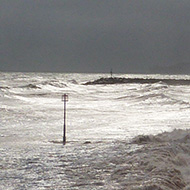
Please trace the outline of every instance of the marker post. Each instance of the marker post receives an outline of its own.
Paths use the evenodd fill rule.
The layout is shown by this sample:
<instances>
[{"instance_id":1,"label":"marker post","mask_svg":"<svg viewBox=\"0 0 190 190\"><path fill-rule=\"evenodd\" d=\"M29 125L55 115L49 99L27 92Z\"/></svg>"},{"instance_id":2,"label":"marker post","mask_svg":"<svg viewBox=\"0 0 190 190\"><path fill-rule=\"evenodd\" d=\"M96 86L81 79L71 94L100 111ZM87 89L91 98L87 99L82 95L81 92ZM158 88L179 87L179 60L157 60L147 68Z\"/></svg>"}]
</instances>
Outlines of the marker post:
<instances>
[{"instance_id":1,"label":"marker post","mask_svg":"<svg viewBox=\"0 0 190 190\"><path fill-rule=\"evenodd\" d=\"M68 100L68 96L69 95L65 94L63 95L62 96L62 100L64 103L64 118L63 131L63 145L67 144L66 143L66 103Z\"/></svg>"}]
</instances>

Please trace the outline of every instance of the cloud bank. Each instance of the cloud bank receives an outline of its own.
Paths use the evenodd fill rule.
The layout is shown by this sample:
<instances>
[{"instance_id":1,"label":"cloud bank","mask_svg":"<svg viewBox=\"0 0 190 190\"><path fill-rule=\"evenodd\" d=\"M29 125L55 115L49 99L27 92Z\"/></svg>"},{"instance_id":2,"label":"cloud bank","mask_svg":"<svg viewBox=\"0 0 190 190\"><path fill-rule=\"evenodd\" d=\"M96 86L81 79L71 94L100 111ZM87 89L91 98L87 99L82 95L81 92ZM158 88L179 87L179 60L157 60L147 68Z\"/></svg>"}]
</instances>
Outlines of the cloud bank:
<instances>
[{"instance_id":1,"label":"cloud bank","mask_svg":"<svg viewBox=\"0 0 190 190\"><path fill-rule=\"evenodd\" d=\"M186 0L161 0L157 1L151 0L117 0L119 1L111 0L42 0L38 1L28 0L16 0L12 1L0 0L1 5L0 16L1 41L0 48L1 52L0 59L0 71L22 71L45 72L109 72L112 67L114 72L131 73L178 73L190 74L190 23L190 16L189 12L190 8L190 1Z\"/></svg>"}]
</instances>

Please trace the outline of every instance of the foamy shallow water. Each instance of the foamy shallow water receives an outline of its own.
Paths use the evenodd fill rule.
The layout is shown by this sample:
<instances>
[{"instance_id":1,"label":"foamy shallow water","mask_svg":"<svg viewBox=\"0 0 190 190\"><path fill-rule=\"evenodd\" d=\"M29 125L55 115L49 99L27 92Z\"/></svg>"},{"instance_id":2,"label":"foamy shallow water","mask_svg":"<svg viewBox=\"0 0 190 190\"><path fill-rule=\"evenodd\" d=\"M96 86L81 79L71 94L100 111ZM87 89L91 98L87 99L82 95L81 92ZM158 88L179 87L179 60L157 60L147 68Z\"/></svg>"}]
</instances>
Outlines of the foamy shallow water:
<instances>
[{"instance_id":1,"label":"foamy shallow water","mask_svg":"<svg viewBox=\"0 0 190 190\"><path fill-rule=\"evenodd\" d=\"M145 137L145 142L136 141L130 144L131 139L138 135L150 135L175 129L185 129L190 128L190 105L190 86L173 86L162 83L151 84L132 84L89 86L80 85L84 82L98 78L101 74L94 75L80 74L68 74L0 73L1 85L0 93L1 103L1 132L0 141L1 145L0 184L0 189L127 189L155 189L159 187L163 189L187 189L189 181L189 144L188 137L189 131L176 131L171 134L167 133L158 136L160 140ZM61 143L62 138L63 108L60 96L64 93L69 93L69 101L67 105L67 137L68 143L63 147ZM189 79L189 76L147 76L151 77L184 78Z\"/></svg>"}]
</instances>

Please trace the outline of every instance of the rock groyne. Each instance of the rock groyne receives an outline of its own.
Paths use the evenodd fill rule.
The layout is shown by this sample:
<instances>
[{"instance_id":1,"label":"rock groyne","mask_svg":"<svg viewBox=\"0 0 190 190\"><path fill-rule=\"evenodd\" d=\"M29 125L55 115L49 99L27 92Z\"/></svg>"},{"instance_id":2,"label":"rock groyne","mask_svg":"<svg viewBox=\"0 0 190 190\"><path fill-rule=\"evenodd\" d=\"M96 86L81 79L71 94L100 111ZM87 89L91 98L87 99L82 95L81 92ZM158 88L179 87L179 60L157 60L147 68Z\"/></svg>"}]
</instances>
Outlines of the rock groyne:
<instances>
[{"instance_id":1,"label":"rock groyne","mask_svg":"<svg viewBox=\"0 0 190 190\"><path fill-rule=\"evenodd\" d=\"M151 84L161 82L165 83L169 85L190 85L190 80L180 79L155 79L147 78L149 79L143 78L127 78L115 77L112 77L108 78L102 78L92 81L90 81L83 84L86 85L90 85L107 84L117 84L134 83L147 84Z\"/></svg>"}]
</instances>

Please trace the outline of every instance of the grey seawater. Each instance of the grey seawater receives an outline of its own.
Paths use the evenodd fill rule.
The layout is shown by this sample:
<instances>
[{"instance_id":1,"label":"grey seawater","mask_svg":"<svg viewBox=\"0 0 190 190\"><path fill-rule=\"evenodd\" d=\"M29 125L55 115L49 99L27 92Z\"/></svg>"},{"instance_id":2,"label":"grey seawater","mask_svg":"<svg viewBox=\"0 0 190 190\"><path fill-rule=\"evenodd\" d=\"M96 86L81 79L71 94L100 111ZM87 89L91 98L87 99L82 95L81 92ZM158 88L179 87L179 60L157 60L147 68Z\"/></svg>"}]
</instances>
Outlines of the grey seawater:
<instances>
[{"instance_id":1,"label":"grey seawater","mask_svg":"<svg viewBox=\"0 0 190 190\"><path fill-rule=\"evenodd\" d=\"M189 189L190 176L189 142L190 134L189 130L190 126L190 85L168 85L162 82L151 84L133 84L99 85L86 86L81 84L102 77L108 77L108 74L66 74L44 73L0 73L0 86L1 118L0 127L1 131L0 142L0 150L1 154L0 161L0 189L130 189ZM67 144L62 146L63 104L61 97L65 92L70 96L67 105ZM142 78L151 78L190 79L190 76L132 75L115 75L119 77Z\"/></svg>"}]
</instances>

